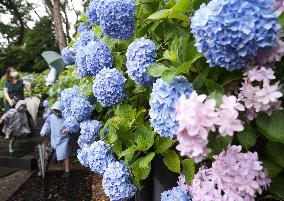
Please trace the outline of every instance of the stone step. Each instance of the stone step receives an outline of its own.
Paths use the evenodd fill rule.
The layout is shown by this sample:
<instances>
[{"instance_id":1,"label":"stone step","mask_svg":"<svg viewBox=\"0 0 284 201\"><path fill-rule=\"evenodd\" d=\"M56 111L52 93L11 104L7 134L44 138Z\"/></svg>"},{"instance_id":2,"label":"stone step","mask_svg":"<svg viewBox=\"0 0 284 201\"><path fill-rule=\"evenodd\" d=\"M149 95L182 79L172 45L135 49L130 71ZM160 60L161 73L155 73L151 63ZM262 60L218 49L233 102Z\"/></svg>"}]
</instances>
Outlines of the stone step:
<instances>
[{"instance_id":1,"label":"stone step","mask_svg":"<svg viewBox=\"0 0 284 201\"><path fill-rule=\"evenodd\" d=\"M4 156L0 156L0 167L15 168L25 170L33 170L37 168L37 162L35 156L32 154L28 154L22 157Z\"/></svg>"}]
</instances>

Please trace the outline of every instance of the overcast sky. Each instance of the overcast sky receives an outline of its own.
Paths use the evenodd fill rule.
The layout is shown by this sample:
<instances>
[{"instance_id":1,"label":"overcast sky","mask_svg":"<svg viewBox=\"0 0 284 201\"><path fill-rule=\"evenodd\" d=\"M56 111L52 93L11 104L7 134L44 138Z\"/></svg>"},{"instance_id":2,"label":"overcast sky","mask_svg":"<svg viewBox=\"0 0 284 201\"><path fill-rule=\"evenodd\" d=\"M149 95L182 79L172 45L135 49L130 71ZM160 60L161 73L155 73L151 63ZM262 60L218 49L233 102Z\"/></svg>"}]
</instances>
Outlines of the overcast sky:
<instances>
[{"instance_id":1,"label":"overcast sky","mask_svg":"<svg viewBox=\"0 0 284 201\"><path fill-rule=\"evenodd\" d=\"M68 11L68 17L71 24L71 35L75 32L74 27L74 26L76 22L76 15L74 10L79 11L83 11L83 5L82 7L83 0L68 0L70 9ZM34 20L35 21L39 20L37 14L42 17L47 15L45 7L43 3L41 2L44 0L26 0L30 3L34 3L34 9L31 13L31 15ZM4 15L0 13L0 21L6 23L4 24L8 24L10 22L11 16L7 15ZM0 43L5 42L6 42L5 38L0 34ZM31 27L34 25L34 22L30 22L29 21L28 26Z\"/></svg>"}]
</instances>

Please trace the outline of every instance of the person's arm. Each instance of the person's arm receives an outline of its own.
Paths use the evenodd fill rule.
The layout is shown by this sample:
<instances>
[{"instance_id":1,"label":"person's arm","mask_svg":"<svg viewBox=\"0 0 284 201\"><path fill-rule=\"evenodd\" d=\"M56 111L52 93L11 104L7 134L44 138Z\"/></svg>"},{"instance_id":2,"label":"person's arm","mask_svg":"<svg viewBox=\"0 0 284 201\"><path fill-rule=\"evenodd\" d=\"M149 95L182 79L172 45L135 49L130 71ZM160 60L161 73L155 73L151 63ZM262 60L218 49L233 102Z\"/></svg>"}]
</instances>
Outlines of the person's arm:
<instances>
[{"instance_id":1,"label":"person's arm","mask_svg":"<svg viewBox=\"0 0 284 201\"><path fill-rule=\"evenodd\" d=\"M48 135L51 133L50 120L50 115L46 120L42 128L40 133L42 137L43 136Z\"/></svg>"},{"instance_id":2,"label":"person's arm","mask_svg":"<svg viewBox=\"0 0 284 201\"><path fill-rule=\"evenodd\" d=\"M4 90L4 94L5 98L11 107L15 105L15 101L9 97L8 88L5 87Z\"/></svg>"}]
</instances>

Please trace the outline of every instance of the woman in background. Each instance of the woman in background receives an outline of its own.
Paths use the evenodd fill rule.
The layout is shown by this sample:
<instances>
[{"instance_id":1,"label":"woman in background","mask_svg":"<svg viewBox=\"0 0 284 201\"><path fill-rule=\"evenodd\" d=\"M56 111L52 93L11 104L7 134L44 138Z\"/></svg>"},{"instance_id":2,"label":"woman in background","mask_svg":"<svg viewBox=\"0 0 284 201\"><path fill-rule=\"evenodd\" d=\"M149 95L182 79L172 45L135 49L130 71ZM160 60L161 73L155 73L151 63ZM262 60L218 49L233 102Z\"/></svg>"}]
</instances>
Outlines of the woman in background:
<instances>
[{"instance_id":1,"label":"woman in background","mask_svg":"<svg viewBox=\"0 0 284 201\"><path fill-rule=\"evenodd\" d=\"M20 78L19 74L15 68L13 67L9 67L6 72L6 79L4 83L4 94L6 101L5 108L5 112L7 112L10 108L14 108L14 107L19 100L24 100L24 89L31 91L31 83L24 84L22 80Z\"/></svg>"}]
</instances>

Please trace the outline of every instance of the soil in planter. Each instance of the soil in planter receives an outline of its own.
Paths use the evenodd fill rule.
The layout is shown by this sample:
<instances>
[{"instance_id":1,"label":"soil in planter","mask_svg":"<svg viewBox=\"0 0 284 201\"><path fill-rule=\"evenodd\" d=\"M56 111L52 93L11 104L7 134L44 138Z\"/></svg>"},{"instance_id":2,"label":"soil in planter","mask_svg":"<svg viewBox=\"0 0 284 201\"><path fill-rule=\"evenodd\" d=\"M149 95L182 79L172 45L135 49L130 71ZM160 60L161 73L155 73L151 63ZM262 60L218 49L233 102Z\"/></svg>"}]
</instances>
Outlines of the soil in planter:
<instances>
[{"instance_id":1,"label":"soil in planter","mask_svg":"<svg viewBox=\"0 0 284 201\"><path fill-rule=\"evenodd\" d=\"M91 172L86 170L74 170L70 179L62 179L61 177L64 171L51 171L47 172L47 175L45 180L38 176L36 172L30 177L24 185L19 188L9 201L91 201L92 189L92 182L93 176Z\"/></svg>"}]
</instances>

